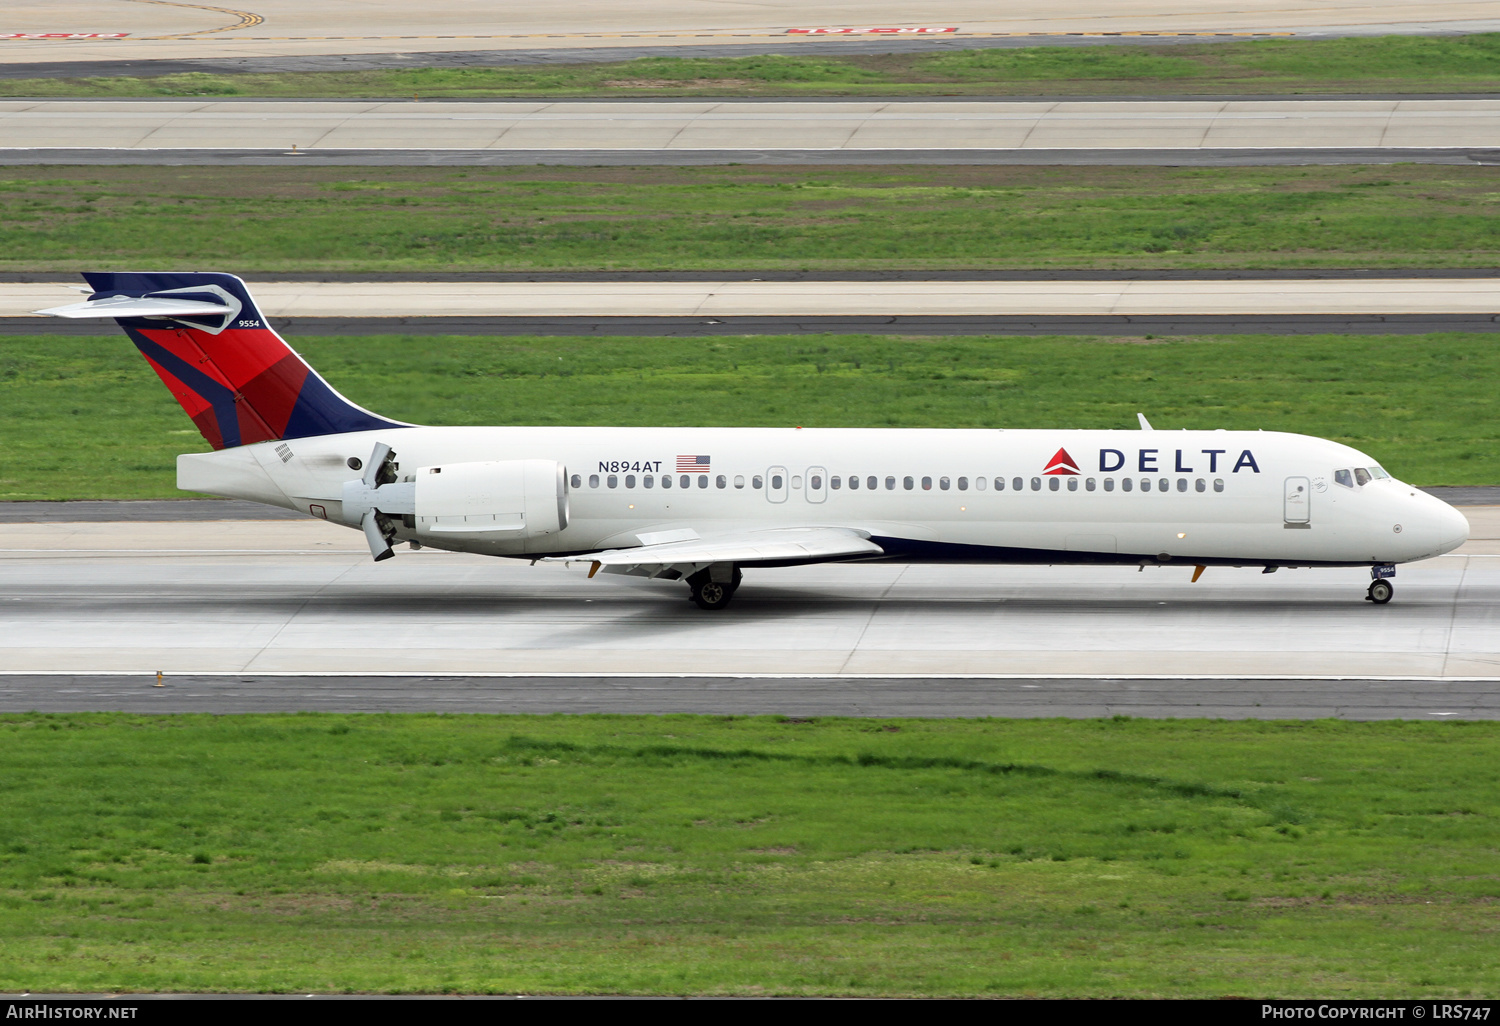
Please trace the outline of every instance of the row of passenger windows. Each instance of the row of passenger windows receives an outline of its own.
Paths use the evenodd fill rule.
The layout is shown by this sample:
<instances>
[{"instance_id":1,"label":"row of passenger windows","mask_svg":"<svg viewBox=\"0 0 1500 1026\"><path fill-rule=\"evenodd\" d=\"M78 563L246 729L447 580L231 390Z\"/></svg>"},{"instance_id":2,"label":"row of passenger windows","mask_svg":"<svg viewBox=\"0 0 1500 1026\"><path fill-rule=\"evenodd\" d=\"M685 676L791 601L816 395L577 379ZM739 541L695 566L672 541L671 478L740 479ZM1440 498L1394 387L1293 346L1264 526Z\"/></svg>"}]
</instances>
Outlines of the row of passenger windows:
<instances>
[{"instance_id":1,"label":"row of passenger windows","mask_svg":"<svg viewBox=\"0 0 1500 1026\"><path fill-rule=\"evenodd\" d=\"M1099 488L1099 480L1092 478L1050 476L1029 478L1030 491L1041 491L1045 487L1051 491L1078 491L1082 480L1083 490L1091 492ZM936 486L941 490L949 490L956 482L957 491L967 491L972 485L968 477L939 477ZM1195 479L1177 478L1176 491L1187 492L1190 487L1202 493L1209 487L1206 479ZM1154 480L1156 490L1165 492L1172 490L1173 480L1163 477ZM1027 479L1015 477L1009 480L1009 489L1015 491L1027 490ZM863 488L874 490L881 486L881 479L874 476L864 478ZM975 490L984 492L989 486L989 478L975 478L972 483ZM1153 479L1143 477L1139 479L1139 490L1146 492L1153 491ZM902 490L914 490L917 479L907 476L900 479ZM1007 490L1007 478L997 476L993 481L994 491ZM1128 492L1133 490L1135 479L1123 478L1119 482L1120 490ZM1117 486L1113 477L1102 478L1103 491L1112 492ZM896 490L897 477L887 476L882 480L885 490ZM852 491L861 488L861 477L851 475L846 481ZM930 477L921 477L922 490L931 490L935 481ZM1212 484L1213 490L1220 493L1224 490L1223 478L1215 478ZM834 489L841 488L841 478L833 476L828 484Z\"/></svg>"},{"instance_id":2,"label":"row of passenger windows","mask_svg":"<svg viewBox=\"0 0 1500 1026\"><path fill-rule=\"evenodd\" d=\"M1053 492L1062 490L1079 491L1081 480L1083 491L1094 492L1102 482L1092 477L1030 477L1030 491L1041 491L1044 487ZM944 477L937 478L937 489L967 491L972 487L979 492L990 488L990 478ZM627 489L656 487L658 480L662 489L674 488L674 477L670 475L643 475L623 474L623 485ZM879 490L883 479L873 476L848 476L847 483L848 490ZM1141 477L1138 481L1139 491L1173 491L1174 479ZM678 475L675 487L706 489L710 487L710 475ZM1175 485L1176 492L1207 492L1209 485L1206 479L1176 478ZM619 488L622 482L622 476L591 474L588 479L588 488ZM1025 491L1028 481L1021 477L1009 478L1009 490ZM1120 491L1131 492L1137 487L1137 479L1127 477L1119 480ZM901 489L910 491L917 487L917 479L911 476L899 478ZM782 474L772 474L770 487L777 492L786 486ZM846 485L845 478L831 475L827 485L837 491ZM812 475L807 482L811 490L818 491L823 487L822 475ZM713 477L713 485L719 489L728 488L729 480L724 474ZM884 490L897 490L897 476L885 476L883 480ZM1106 476L1102 481L1103 492L1114 492L1117 480ZM993 478L994 491L1007 491L1007 478ZM924 476L920 480L922 490L933 490L934 478ZM753 475L751 486L758 491L765 485L761 475ZM1222 492L1225 486L1222 477L1212 480L1212 491ZM733 478L733 488L745 488L745 477L738 475ZM582 488L582 475L571 476L571 487ZM802 488L802 477L792 476L792 488Z\"/></svg>"}]
</instances>

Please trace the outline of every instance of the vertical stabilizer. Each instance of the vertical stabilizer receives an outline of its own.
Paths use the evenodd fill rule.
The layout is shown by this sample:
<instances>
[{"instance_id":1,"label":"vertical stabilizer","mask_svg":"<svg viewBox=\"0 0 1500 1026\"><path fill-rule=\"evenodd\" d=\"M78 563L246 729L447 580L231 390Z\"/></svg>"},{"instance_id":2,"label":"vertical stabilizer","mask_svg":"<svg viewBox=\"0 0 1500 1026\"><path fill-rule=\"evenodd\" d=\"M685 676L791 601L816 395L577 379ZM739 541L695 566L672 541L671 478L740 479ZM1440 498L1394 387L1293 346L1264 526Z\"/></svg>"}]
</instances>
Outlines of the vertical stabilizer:
<instances>
[{"instance_id":1,"label":"vertical stabilizer","mask_svg":"<svg viewBox=\"0 0 1500 1026\"><path fill-rule=\"evenodd\" d=\"M83 275L94 291L88 302L41 312L67 317L114 317L215 450L264 441L408 426L373 414L336 393L270 326L256 306L243 281L231 274L191 272L90 272Z\"/></svg>"}]
</instances>

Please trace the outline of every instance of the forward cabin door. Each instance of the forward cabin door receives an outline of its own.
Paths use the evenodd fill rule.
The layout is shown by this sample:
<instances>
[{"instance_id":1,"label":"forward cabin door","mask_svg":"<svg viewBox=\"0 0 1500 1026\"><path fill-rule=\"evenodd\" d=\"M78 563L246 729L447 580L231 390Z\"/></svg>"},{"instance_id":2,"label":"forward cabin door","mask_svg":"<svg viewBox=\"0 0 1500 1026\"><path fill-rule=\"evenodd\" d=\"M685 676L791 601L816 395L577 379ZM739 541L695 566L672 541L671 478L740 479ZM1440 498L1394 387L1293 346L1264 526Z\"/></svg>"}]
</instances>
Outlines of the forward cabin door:
<instances>
[{"instance_id":1,"label":"forward cabin door","mask_svg":"<svg viewBox=\"0 0 1500 1026\"><path fill-rule=\"evenodd\" d=\"M1284 520L1287 527L1310 527L1310 480L1306 477L1290 477L1285 480L1284 499Z\"/></svg>"}]
</instances>

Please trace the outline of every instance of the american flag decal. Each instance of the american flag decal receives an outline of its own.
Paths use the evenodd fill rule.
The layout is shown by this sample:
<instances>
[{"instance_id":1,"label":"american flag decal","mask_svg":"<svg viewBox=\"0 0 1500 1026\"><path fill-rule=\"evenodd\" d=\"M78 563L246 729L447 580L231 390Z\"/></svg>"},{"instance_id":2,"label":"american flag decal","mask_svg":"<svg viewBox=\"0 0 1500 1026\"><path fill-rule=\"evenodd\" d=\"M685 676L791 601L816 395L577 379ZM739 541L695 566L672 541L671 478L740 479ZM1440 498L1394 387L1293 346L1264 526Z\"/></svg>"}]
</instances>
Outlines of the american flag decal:
<instances>
[{"instance_id":1,"label":"american flag decal","mask_svg":"<svg viewBox=\"0 0 1500 1026\"><path fill-rule=\"evenodd\" d=\"M711 459L709 455L677 455L676 469L678 473L709 473L711 468Z\"/></svg>"}]
</instances>

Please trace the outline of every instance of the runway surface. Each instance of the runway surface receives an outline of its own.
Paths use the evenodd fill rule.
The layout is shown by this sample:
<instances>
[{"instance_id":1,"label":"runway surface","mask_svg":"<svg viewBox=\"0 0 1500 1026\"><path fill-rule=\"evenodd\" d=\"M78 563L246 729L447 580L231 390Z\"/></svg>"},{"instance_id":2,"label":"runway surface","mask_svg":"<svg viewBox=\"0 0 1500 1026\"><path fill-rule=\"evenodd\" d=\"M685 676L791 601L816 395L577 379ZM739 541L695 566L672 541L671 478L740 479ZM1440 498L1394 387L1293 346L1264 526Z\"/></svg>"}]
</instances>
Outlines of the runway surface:
<instances>
[{"instance_id":1,"label":"runway surface","mask_svg":"<svg viewBox=\"0 0 1500 1026\"><path fill-rule=\"evenodd\" d=\"M1119 151L1160 160L1161 152L1218 161L1267 151L1316 163L1321 153L1339 162L1387 159L1490 159L1500 148L1500 99L1446 99L1049 102L934 100L892 101L525 101L439 102L200 100L0 100L0 137L16 160L36 161L49 150L54 161L99 158L100 151L120 151L166 164L190 154L213 153L229 161L259 158L351 154L369 163L395 156L465 154L470 163L490 153L515 162L546 162L553 156L613 154L630 163L711 162L760 154L803 162L815 158L909 163L925 150L968 161L978 154L1037 153L1050 163L1072 152L1094 161Z\"/></svg>"},{"instance_id":2,"label":"runway surface","mask_svg":"<svg viewBox=\"0 0 1500 1026\"><path fill-rule=\"evenodd\" d=\"M1485 319L1500 315L1500 277L1465 277L1393 278L1052 280L872 281L749 281L741 279L669 281L257 282L252 292L263 314L280 318L604 318L1017 317L1296 317L1322 314L1364 318L1387 315L1462 316ZM0 282L0 318L28 317L35 311L78 301L78 279L56 282Z\"/></svg>"},{"instance_id":3,"label":"runway surface","mask_svg":"<svg viewBox=\"0 0 1500 1026\"><path fill-rule=\"evenodd\" d=\"M566 0L538 7L481 5L461 0L441 0L415 7L400 0L322 0L314 5L287 0L241 0L233 5L102 0L14 0L7 7L6 61L55 61L59 50L91 59L152 59L217 54L241 56L596 46L742 44L750 40L821 41L832 35L860 38L938 35L971 40L1018 35L1124 34L1246 34L1482 31L1497 22L1492 4L1479 0L1342 0L1290 9L1275 0L1200 0L1189 8L1163 0L1122 0L1102 7L1075 0L1028 0L999 7L979 0L929 0L921 5L872 0L857 5L839 0L763 0L754 4L728 4L704 0L664 0L608 4L585 0Z\"/></svg>"},{"instance_id":4,"label":"runway surface","mask_svg":"<svg viewBox=\"0 0 1500 1026\"><path fill-rule=\"evenodd\" d=\"M454 676L484 675L870 677L1049 676L1082 677L1469 678L1500 679L1500 507L1466 508L1474 538L1457 554L1400 568L1394 602L1378 608L1361 599L1369 576L1362 569L1260 572L1215 568L1191 585L1191 568L922 567L835 565L752 572L728 611L709 615L690 604L681 585L616 578L587 580L585 572L424 550L374 565L359 534L316 521L94 524L9 524L0 526L0 666L15 672L202 675L244 674Z\"/></svg>"}]
</instances>

